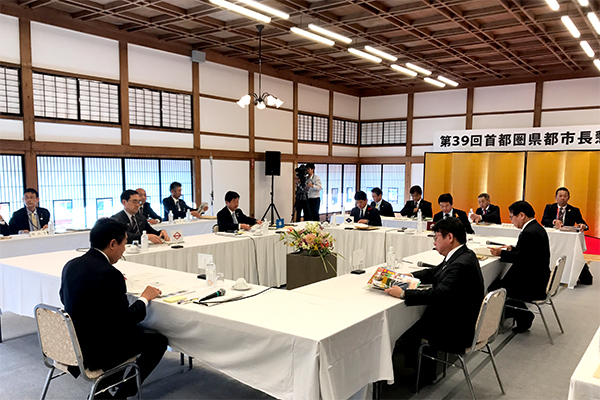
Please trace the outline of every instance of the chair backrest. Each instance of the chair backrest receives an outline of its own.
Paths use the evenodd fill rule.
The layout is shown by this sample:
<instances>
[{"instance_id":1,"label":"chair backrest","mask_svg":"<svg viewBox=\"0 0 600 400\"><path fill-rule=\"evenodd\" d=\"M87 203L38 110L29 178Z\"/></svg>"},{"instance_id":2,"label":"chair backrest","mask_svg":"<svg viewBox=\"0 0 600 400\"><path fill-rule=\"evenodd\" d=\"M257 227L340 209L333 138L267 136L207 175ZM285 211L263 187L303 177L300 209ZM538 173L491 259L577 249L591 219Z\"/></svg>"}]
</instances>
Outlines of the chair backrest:
<instances>
[{"instance_id":1,"label":"chair backrest","mask_svg":"<svg viewBox=\"0 0 600 400\"><path fill-rule=\"evenodd\" d=\"M215 224L212 229L213 233L215 233L219 232L218 224Z\"/></svg>"},{"instance_id":2,"label":"chair backrest","mask_svg":"<svg viewBox=\"0 0 600 400\"><path fill-rule=\"evenodd\" d=\"M549 281L547 286L546 293L550 296L554 296L558 290L563 273L566 262L566 256L561 256L556 262L555 266L551 271Z\"/></svg>"},{"instance_id":3,"label":"chair backrest","mask_svg":"<svg viewBox=\"0 0 600 400\"><path fill-rule=\"evenodd\" d=\"M476 350L481 348L494 340L498 332L500 323L504 308L504 304L506 299L506 289L501 288L487 294L482 303L475 328L475 333L473 343L470 351Z\"/></svg>"}]
</instances>

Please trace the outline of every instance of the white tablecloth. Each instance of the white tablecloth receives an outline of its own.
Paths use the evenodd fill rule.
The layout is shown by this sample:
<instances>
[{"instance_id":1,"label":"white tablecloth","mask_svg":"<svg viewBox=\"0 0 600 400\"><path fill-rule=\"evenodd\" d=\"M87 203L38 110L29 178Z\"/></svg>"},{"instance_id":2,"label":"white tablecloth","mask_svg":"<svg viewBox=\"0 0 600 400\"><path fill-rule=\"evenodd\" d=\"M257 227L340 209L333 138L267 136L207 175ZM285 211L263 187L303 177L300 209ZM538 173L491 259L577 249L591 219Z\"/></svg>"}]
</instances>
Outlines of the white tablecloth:
<instances>
[{"instance_id":1,"label":"white tablecloth","mask_svg":"<svg viewBox=\"0 0 600 400\"><path fill-rule=\"evenodd\" d=\"M596 400L600 399L600 379L593 376L595 372L600 366L600 328L599 328L582 358L576 369L571 377L568 398L570 400Z\"/></svg>"},{"instance_id":2,"label":"white tablecloth","mask_svg":"<svg viewBox=\"0 0 600 400\"><path fill-rule=\"evenodd\" d=\"M386 228L382 228L375 230L358 230L353 228L352 225L348 225L349 230L344 226L329 227L325 229L336 239L333 249L345 258L338 257L337 264L337 268L338 276L346 274L353 270L353 255L354 251L361 249L365 251L363 268L385 262L386 250L385 246Z\"/></svg>"},{"instance_id":3,"label":"white tablecloth","mask_svg":"<svg viewBox=\"0 0 600 400\"><path fill-rule=\"evenodd\" d=\"M399 217L396 218L392 217L381 217L382 221L382 226L392 228L400 228L417 229L417 221L413 219L409 218Z\"/></svg>"}]
</instances>

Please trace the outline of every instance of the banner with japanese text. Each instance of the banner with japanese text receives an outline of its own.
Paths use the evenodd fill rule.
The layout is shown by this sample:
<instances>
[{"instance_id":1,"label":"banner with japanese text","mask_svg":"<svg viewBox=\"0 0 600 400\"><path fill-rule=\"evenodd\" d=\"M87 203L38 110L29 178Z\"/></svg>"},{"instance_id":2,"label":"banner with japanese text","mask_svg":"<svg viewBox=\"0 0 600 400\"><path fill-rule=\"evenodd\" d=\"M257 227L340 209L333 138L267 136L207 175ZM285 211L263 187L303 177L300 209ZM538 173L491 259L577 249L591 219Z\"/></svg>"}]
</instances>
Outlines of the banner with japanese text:
<instances>
[{"instance_id":1,"label":"banner with japanese text","mask_svg":"<svg viewBox=\"0 0 600 400\"><path fill-rule=\"evenodd\" d=\"M439 131L434 134L433 152L507 152L530 151L563 151L580 150L585 151L600 150L600 125L586 125L581 126L544 127L538 128L489 129L469 130Z\"/></svg>"}]
</instances>

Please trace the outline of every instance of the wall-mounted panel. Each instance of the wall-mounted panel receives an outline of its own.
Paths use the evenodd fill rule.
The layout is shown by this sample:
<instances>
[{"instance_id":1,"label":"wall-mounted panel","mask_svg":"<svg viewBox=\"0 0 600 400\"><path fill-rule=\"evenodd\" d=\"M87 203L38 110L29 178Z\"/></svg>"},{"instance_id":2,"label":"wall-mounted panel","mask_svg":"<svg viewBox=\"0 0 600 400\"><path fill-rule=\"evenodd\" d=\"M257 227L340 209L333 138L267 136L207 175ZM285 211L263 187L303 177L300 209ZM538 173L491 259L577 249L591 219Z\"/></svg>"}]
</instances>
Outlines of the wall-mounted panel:
<instances>
[{"instance_id":1,"label":"wall-mounted panel","mask_svg":"<svg viewBox=\"0 0 600 400\"><path fill-rule=\"evenodd\" d=\"M358 147L340 146L335 146L334 144L332 151L333 156L341 156L354 157L358 157Z\"/></svg>"},{"instance_id":2,"label":"wall-mounted panel","mask_svg":"<svg viewBox=\"0 0 600 400\"><path fill-rule=\"evenodd\" d=\"M255 142L255 151L259 153L267 151L279 151L284 154L293 154L293 143L289 142L270 141L264 140L260 140L256 139Z\"/></svg>"},{"instance_id":3,"label":"wall-mounted panel","mask_svg":"<svg viewBox=\"0 0 600 400\"><path fill-rule=\"evenodd\" d=\"M206 135L201 135L201 148L204 149L225 150L238 151L249 151L249 140L242 138L232 138L220 136Z\"/></svg>"},{"instance_id":4,"label":"wall-mounted panel","mask_svg":"<svg viewBox=\"0 0 600 400\"><path fill-rule=\"evenodd\" d=\"M588 78L554 81L544 82L543 89L542 109L555 108L572 107L595 106L600 106L600 77Z\"/></svg>"},{"instance_id":5,"label":"wall-mounted panel","mask_svg":"<svg viewBox=\"0 0 600 400\"><path fill-rule=\"evenodd\" d=\"M15 140L24 140L23 123L21 120L16 120L0 119L0 139Z\"/></svg>"},{"instance_id":6,"label":"wall-mounted panel","mask_svg":"<svg viewBox=\"0 0 600 400\"><path fill-rule=\"evenodd\" d=\"M361 98L361 109L360 116L361 120L387 119L396 118L407 118L407 110L408 94L401 94L399 95L380 96L370 97L365 97Z\"/></svg>"},{"instance_id":7,"label":"wall-mounted panel","mask_svg":"<svg viewBox=\"0 0 600 400\"><path fill-rule=\"evenodd\" d=\"M434 132L448 130L461 130L466 128L466 117L459 117L432 118L422 119L413 119L413 131L412 144L429 144L434 142Z\"/></svg>"},{"instance_id":8,"label":"wall-mounted panel","mask_svg":"<svg viewBox=\"0 0 600 400\"><path fill-rule=\"evenodd\" d=\"M311 112L328 115L329 113L329 91L324 89L317 88L301 84L298 84L298 108L300 112Z\"/></svg>"},{"instance_id":9,"label":"wall-mounted panel","mask_svg":"<svg viewBox=\"0 0 600 400\"><path fill-rule=\"evenodd\" d=\"M289 162L281 162L281 175L273 178L274 197L273 201L281 217L287 222L291 219L293 203L293 185L294 173L293 164ZM255 190L255 214L256 218L261 218L267 209L271 201L270 196L271 176L265 176L265 162L257 161L255 164L255 187L262 190ZM265 218L271 220L270 211ZM274 212L274 219L278 218Z\"/></svg>"},{"instance_id":10,"label":"wall-mounted panel","mask_svg":"<svg viewBox=\"0 0 600 400\"><path fill-rule=\"evenodd\" d=\"M293 109L293 82L264 75L262 77L262 93L266 92L278 98L285 103L281 106L289 109ZM258 74L254 74L254 85L255 93L259 93L259 85Z\"/></svg>"},{"instance_id":11,"label":"wall-mounted panel","mask_svg":"<svg viewBox=\"0 0 600 400\"><path fill-rule=\"evenodd\" d=\"M467 89L456 89L458 90L435 91L431 92L417 93L414 96L414 110L413 114L415 117L422 116L444 115L457 114L466 114L467 94Z\"/></svg>"},{"instance_id":12,"label":"wall-mounted panel","mask_svg":"<svg viewBox=\"0 0 600 400\"><path fill-rule=\"evenodd\" d=\"M359 118L360 98L358 97L334 92L334 102L333 113L334 117L346 118L358 120Z\"/></svg>"},{"instance_id":13,"label":"wall-mounted panel","mask_svg":"<svg viewBox=\"0 0 600 400\"><path fill-rule=\"evenodd\" d=\"M128 53L129 79L131 84L144 84L173 90L192 91L192 62L190 57L180 55L135 45L128 44Z\"/></svg>"},{"instance_id":14,"label":"wall-mounted panel","mask_svg":"<svg viewBox=\"0 0 600 400\"><path fill-rule=\"evenodd\" d=\"M433 150L433 146L413 146L412 149L412 156L424 156L426 152L432 152Z\"/></svg>"},{"instance_id":15,"label":"wall-mounted panel","mask_svg":"<svg viewBox=\"0 0 600 400\"><path fill-rule=\"evenodd\" d=\"M32 63L34 67L107 78L119 80L119 50L117 41L48 25L32 22L31 29Z\"/></svg>"},{"instance_id":16,"label":"wall-mounted panel","mask_svg":"<svg viewBox=\"0 0 600 400\"><path fill-rule=\"evenodd\" d=\"M186 133L146 130L132 129L130 131L130 144L136 146L154 146L161 147L184 148L193 148L193 134Z\"/></svg>"},{"instance_id":17,"label":"wall-mounted panel","mask_svg":"<svg viewBox=\"0 0 600 400\"><path fill-rule=\"evenodd\" d=\"M328 155L328 146L326 145L299 143L298 146L298 154L301 155Z\"/></svg>"},{"instance_id":18,"label":"wall-mounted panel","mask_svg":"<svg viewBox=\"0 0 600 400\"><path fill-rule=\"evenodd\" d=\"M11 16L0 14L0 37L3 40L0 40L0 60L3 61L18 64L20 61L19 23L17 18Z\"/></svg>"},{"instance_id":19,"label":"wall-mounted panel","mask_svg":"<svg viewBox=\"0 0 600 400\"><path fill-rule=\"evenodd\" d=\"M474 113L485 112L510 111L529 110L534 110L535 90L535 83L525 83L527 84L504 85L500 86L476 88L474 90Z\"/></svg>"},{"instance_id":20,"label":"wall-mounted panel","mask_svg":"<svg viewBox=\"0 0 600 400\"><path fill-rule=\"evenodd\" d=\"M249 135L249 117L247 108L243 109L238 106L235 102L217 100L206 98L200 98L200 131L208 132L243 135Z\"/></svg>"},{"instance_id":21,"label":"wall-mounted panel","mask_svg":"<svg viewBox=\"0 0 600 400\"><path fill-rule=\"evenodd\" d=\"M579 110L557 111L550 111L542 112L541 127L548 126L589 125L590 124L600 124L600 109L592 109L588 110Z\"/></svg>"},{"instance_id":22,"label":"wall-mounted panel","mask_svg":"<svg viewBox=\"0 0 600 400\"><path fill-rule=\"evenodd\" d=\"M200 63L200 93L229 98L237 100L249 92L248 87L248 71L209 62Z\"/></svg>"},{"instance_id":23,"label":"wall-mounted panel","mask_svg":"<svg viewBox=\"0 0 600 400\"><path fill-rule=\"evenodd\" d=\"M55 123L35 122L36 141L80 143L106 144L121 145L121 129L117 128L93 126Z\"/></svg>"},{"instance_id":24,"label":"wall-mounted panel","mask_svg":"<svg viewBox=\"0 0 600 400\"><path fill-rule=\"evenodd\" d=\"M262 110L255 109L255 136L266 138L273 138L293 140L293 113L288 111L267 108Z\"/></svg>"},{"instance_id":25,"label":"wall-mounted panel","mask_svg":"<svg viewBox=\"0 0 600 400\"><path fill-rule=\"evenodd\" d=\"M226 205L224 200L226 192L231 190L236 192L240 195L239 208L248 216L250 212L249 207L249 181L249 161L225 160L213 160L213 172L214 182L212 182L214 190L214 200L213 215L215 215ZM202 201L208 202L210 207L211 179L211 168L209 159L201 159L201 175ZM233 175L231 171L237 171Z\"/></svg>"},{"instance_id":26,"label":"wall-mounted panel","mask_svg":"<svg viewBox=\"0 0 600 400\"><path fill-rule=\"evenodd\" d=\"M473 129L495 129L508 128L531 127L533 126L533 113L528 113L505 114L491 115L477 115L473 116Z\"/></svg>"},{"instance_id":27,"label":"wall-mounted panel","mask_svg":"<svg viewBox=\"0 0 600 400\"><path fill-rule=\"evenodd\" d=\"M391 146L387 147L362 147L360 150L360 157L401 157L406 155L406 148L403 146Z\"/></svg>"}]
</instances>

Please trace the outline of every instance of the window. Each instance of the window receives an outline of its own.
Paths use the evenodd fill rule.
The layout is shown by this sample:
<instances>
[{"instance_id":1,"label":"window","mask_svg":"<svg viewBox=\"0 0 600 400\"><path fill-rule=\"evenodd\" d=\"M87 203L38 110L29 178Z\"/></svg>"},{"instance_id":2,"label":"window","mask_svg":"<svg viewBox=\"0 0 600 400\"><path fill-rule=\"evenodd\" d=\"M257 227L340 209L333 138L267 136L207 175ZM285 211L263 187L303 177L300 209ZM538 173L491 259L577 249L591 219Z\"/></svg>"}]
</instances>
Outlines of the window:
<instances>
[{"instance_id":1,"label":"window","mask_svg":"<svg viewBox=\"0 0 600 400\"><path fill-rule=\"evenodd\" d=\"M350 164L315 164L315 173L321 180L323 189L321 195L320 214L340 213L343 207L345 211L351 210L354 206L354 195L356 191L356 165Z\"/></svg>"},{"instance_id":2,"label":"window","mask_svg":"<svg viewBox=\"0 0 600 400\"><path fill-rule=\"evenodd\" d=\"M383 192L382 196L386 201L390 202L394 210L398 212L402 209L404 202L405 176L405 164L376 164L374 165L361 165L361 190L367 193L369 199L371 195L371 190L375 187L379 187Z\"/></svg>"},{"instance_id":3,"label":"window","mask_svg":"<svg viewBox=\"0 0 600 400\"><path fill-rule=\"evenodd\" d=\"M192 164L191 160L160 160L160 168L161 190L162 195L161 200L161 211L162 209L162 198L170 197L170 192L169 187L172 182L176 181L182 184L182 194L181 198L189 205L192 207L193 197L192 172Z\"/></svg>"},{"instance_id":4,"label":"window","mask_svg":"<svg viewBox=\"0 0 600 400\"><path fill-rule=\"evenodd\" d=\"M155 90L129 87L130 125L140 125L161 127L160 112L160 92Z\"/></svg>"},{"instance_id":5,"label":"window","mask_svg":"<svg viewBox=\"0 0 600 400\"><path fill-rule=\"evenodd\" d=\"M321 182L322 189L319 196L320 198L320 203L319 214L327 213L328 193L328 164L315 164L315 169L314 173L320 178Z\"/></svg>"},{"instance_id":6,"label":"window","mask_svg":"<svg viewBox=\"0 0 600 400\"><path fill-rule=\"evenodd\" d=\"M358 122L344 120L338 119L333 119L332 142L337 144L358 145Z\"/></svg>"},{"instance_id":7,"label":"window","mask_svg":"<svg viewBox=\"0 0 600 400\"><path fill-rule=\"evenodd\" d=\"M88 211L86 214L86 226L91 228L96 220L103 216L110 217L123 209L120 199L123 190L122 158L84 158L85 173L84 175L86 207Z\"/></svg>"},{"instance_id":8,"label":"window","mask_svg":"<svg viewBox=\"0 0 600 400\"><path fill-rule=\"evenodd\" d=\"M372 189L376 187L381 187L381 183L382 165L377 164L375 165L361 165L360 184L360 190L364 191L367 195L367 198L370 194Z\"/></svg>"},{"instance_id":9,"label":"window","mask_svg":"<svg viewBox=\"0 0 600 400\"><path fill-rule=\"evenodd\" d=\"M407 129L407 120L395 120L393 121L387 121L365 122L361 123L361 145L366 146L389 145L406 145Z\"/></svg>"},{"instance_id":10,"label":"window","mask_svg":"<svg viewBox=\"0 0 600 400\"><path fill-rule=\"evenodd\" d=\"M139 125L157 127L171 128L192 130L191 100L191 95L143 88L129 87L130 123L133 125Z\"/></svg>"},{"instance_id":11,"label":"window","mask_svg":"<svg viewBox=\"0 0 600 400\"><path fill-rule=\"evenodd\" d=\"M298 114L298 140L303 141L328 143L329 139L329 120L327 117L323 117L305 114Z\"/></svg>"},{"instance_id":12,"label":"window","mask_svg":"<svg viewBox=\"0 0 600 400\"><path fill-rule=\"evenodd\" d=\"M12 216L12 213L23 206L23 200L22 202L24 188L22 156L18 155L0 155L0 182L3 182L0 186L0 214L7 223Z\"/></svg>"},{"instance_id":13,"label":"window","mask_svg":"<svg viewBox=\"0 0 600 400\"><path fill-rule=\"evenodd\" d=\"M82 79L79 80L80 94L80 108L81 120L90 121L119 123L120 119L119 112L119 89L118 85Z\"/></svg>"},{"instance_id":14,"label":"window","mask_svg":"<svg viewBox=\"0 0 600 400\"><path fill-rule=\"evenodd\" d=\"M15 68L5 67L0 66L0 113L21 115L20 96L20 83L19 70Z\"/></svg>"},{"instance_id":15,"label":"window","mask_svg":"<svg viewBox=\"0 0 600 400\"><path fill-rule=\"evenodd\" d=\"M191 102L191 95L163 92L161 93L162 99L163 126L167 127L185 129L192 129Z\"/></svg>"},{"instance_id":16,"label":"window","mask_svg":"<svg viewBox=\"0 0 600 400\"><path fill-rule=\"evenodd\" d=\"M155 159L135 159L127 158L125 161L125 187L135 190L142 187L146 192L147 199L146 200L151 206L154 211L162 217L162 199L160 189L160 175L159 160ZM166 193L163 197L167 197L170 193Z\"/></svg>"}]
</instances>

